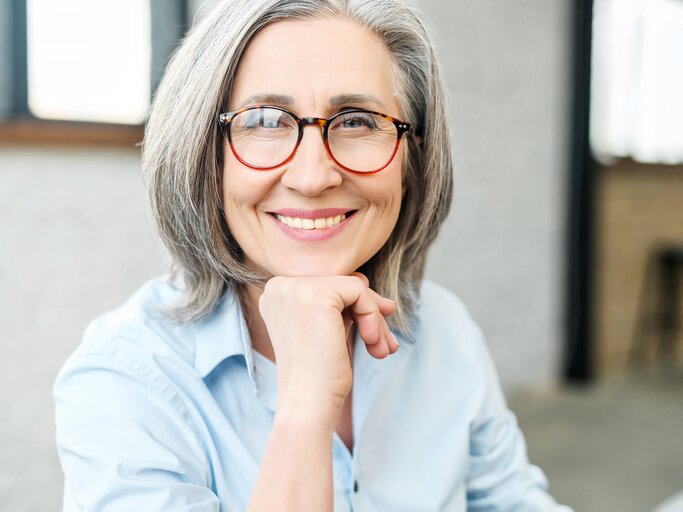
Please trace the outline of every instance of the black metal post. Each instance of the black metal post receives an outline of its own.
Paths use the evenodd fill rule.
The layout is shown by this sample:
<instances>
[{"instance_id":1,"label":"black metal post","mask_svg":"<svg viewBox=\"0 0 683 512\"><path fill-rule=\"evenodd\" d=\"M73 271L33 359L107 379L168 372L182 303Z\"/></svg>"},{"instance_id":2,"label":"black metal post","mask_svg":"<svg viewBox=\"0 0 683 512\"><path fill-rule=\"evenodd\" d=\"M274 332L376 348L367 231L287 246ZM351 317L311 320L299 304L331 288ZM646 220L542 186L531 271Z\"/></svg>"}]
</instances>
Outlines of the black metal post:
<instances>
[{"instance_id":1,"label":"black metal post","mask_svg":"<svg viewBox=\"0 0 683 512\"><path fill-rule=\"evenodd\" d=\"M567 282L567 330L564 375L568 381L584 383L592 380L594 373L592 343L592 299L594 192L594 164L590 149L589 134L590 95L593 0L574 0L574 29L572 121L569 184L570 191L567 246L568 261Z\"/></svg>"}]
</instances>

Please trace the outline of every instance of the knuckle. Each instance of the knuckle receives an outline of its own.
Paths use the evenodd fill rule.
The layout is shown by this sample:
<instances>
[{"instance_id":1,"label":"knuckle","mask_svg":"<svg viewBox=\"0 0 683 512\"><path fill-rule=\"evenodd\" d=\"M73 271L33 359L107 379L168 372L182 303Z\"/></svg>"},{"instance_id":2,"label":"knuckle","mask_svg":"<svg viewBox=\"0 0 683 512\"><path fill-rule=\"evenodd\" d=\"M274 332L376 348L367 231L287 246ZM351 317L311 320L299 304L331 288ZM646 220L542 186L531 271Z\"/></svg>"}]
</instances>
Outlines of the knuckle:
<instances>
[{"instance_id":1,"label":"knuckle","mask_svg":"<svg viewBox=\"0 0 683 512\"><path fill-rule=\"evenodd\" d=\"M369 281L367 277L363 274L359 272L355 272L350 275L354 277L362 282L365 287L369 286Z\"/></svg>"},{"instance_id":2,"label":"knuckle","mask_svg":"<svg viewBox=\"0 0 683 512\"><path fill-rule=\"evenodd\" d=\"M264 287L264 295L272 295L278 293L282 288L284 284L284 278L281 276L274 276L267 281Z\"/></svg>"},{"instance_id":3,"label":"knuckle","mask_svg":"<svg viewBox=\"0 0 683 512\"><path fill-rule=\"evenodd\" d=\"M259 297L258 304L258 309L262 316L267 312L267 301L265 293Z\"/></svg>"},{"instance_id":4,"label":"knuckle","mask_svg":"<svg viewBox=\"0 0 683 512\"><path fill-rule=\"evenodd\" d=\"M296 292L296 298L302 303L308 305L314 305L320 303L321 290L320 286L316 286L314 282L303 282Z\"/></svg>"},{"instance_id":5,"label":"knuckle","mask_svg":"<svg viewBox=\"0 0 683 512\"><path fill-rule=\"evenodd\" d=\"M282 304L290 304L295 303L301 305L307 305L319 302L320 292L320 285L310 279L284 276L275 276L269 280L264 288L264 295L268 295Z\"/></svg>"}]
</instances>

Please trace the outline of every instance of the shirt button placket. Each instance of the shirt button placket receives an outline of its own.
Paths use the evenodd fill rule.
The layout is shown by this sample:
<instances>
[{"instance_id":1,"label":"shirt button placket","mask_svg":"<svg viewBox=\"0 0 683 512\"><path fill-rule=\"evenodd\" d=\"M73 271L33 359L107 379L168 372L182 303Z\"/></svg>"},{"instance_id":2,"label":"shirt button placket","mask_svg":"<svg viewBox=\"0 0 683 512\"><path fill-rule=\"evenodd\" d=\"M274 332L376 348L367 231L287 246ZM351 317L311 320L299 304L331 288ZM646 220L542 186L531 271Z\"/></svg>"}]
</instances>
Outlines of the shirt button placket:
<instances>
[{"instance_id":1,"label":"shirt button placket","mask_svg":"<svg viewBox=\"0 0 683 512\"><path fill-rule=\"evenodd\" d=\"M353 511L361 511L365 510L363 506L361 493L359 492L360 488L359 484L358 475L354 469L352 476L352 484L351 503L351 507Z\"/></svg>"}]
</instances>

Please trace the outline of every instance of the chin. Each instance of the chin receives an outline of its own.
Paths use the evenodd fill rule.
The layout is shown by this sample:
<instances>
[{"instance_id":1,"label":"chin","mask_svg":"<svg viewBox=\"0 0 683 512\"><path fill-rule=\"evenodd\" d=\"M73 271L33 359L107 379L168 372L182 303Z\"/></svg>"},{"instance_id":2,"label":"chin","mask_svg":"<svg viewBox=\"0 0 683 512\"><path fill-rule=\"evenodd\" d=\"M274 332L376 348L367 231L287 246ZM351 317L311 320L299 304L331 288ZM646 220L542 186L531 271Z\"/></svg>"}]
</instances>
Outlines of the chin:
<instances>
[{"instance_id":1,"label":"chin","mask_svg":"<svg viewBox=\"0 0 683 512\"><path fill-rule=\"evenodd\" d=\"M358 269L362 264L356 265L349 261L343 261L338 259L330 261L323 258L303 258L296 260L281 260L274 264L265 268L266 272L270 275L276 276L303 277L341 275L349 275Z\"/></svg>"}]
</instances>

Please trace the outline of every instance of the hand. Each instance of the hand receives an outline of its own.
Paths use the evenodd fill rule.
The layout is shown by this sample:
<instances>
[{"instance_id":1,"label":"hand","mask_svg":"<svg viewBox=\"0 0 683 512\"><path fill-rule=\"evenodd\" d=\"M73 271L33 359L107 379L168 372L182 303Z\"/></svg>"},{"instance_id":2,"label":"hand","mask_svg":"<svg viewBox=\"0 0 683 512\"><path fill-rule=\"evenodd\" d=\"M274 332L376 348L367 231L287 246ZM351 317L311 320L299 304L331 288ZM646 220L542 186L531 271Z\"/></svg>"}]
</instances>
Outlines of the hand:
<instances>
[{"instance_id":1,"label":"hand","mask_svg":"<svg viewBox=\"0 0 683 512\"><path fill-rule=\"evenodd\" d=\"M358 272L350 276L294 277L276 276L268 281L259 300L259 310L267 328L277 361L280 402L296 402L309 408L318 406L330 414L337 413L352 386L352 369L347 341L354 321L370 355L381 359L398 350L398 344L390 332L384 317L396 312L396 304L370 289L367 278Z\"/></svg>"}]
</instances>

